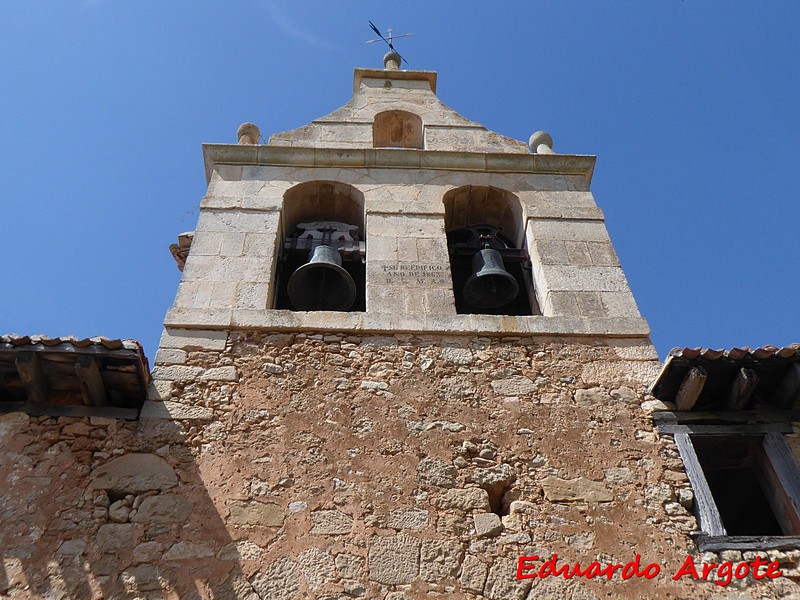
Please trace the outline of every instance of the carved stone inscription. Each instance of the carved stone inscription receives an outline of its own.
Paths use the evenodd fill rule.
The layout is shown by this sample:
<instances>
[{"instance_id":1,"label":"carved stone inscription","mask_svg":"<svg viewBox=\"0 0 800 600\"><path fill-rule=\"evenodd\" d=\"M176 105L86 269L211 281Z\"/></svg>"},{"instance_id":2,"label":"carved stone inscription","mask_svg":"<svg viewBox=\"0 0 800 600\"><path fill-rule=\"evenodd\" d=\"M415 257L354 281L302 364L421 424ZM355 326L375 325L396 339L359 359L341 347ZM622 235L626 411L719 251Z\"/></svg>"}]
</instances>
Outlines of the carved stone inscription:
<instances>
[{"instance_id":1,"label":"carved stone inscription","mask_svg":"<svg viewBox=\"0 0 800 600\"><path fill-rule=\"evenodd\" d=\"M382 284L394 286L402 285L419 286L450 286L451 282L448 266L439 264L409 263L401 263L397 264L385 264L380 266Z\"/></svg>"}]
</instances>

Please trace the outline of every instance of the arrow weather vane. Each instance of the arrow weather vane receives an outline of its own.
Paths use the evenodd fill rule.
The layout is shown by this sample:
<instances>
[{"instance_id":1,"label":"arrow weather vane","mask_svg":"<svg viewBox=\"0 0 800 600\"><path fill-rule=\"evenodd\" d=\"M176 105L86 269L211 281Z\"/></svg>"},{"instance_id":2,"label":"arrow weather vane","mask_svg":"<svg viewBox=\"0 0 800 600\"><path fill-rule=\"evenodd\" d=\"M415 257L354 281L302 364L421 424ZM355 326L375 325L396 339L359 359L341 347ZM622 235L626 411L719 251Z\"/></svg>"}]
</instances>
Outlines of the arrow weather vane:
<instances>
[{"instance_id":1,"label":"arrow weather vane","mask_svg":"<svg viewBox=\"0 0 800 600\"><path fill-rule=\"evenodd\" d=\"M393 39L397 38L408 37L415 35L414 33L409 33L398 35L393 35L391 28L387 29L388 35L388 39L382 35L379 29L370 21L368 21L371 28L380 38L367 41L366 43L373 43L383 41L387 44L391 51L395 53L403 62L408 63L395 49L393 45Z\"/></svg>"}]
</instances>

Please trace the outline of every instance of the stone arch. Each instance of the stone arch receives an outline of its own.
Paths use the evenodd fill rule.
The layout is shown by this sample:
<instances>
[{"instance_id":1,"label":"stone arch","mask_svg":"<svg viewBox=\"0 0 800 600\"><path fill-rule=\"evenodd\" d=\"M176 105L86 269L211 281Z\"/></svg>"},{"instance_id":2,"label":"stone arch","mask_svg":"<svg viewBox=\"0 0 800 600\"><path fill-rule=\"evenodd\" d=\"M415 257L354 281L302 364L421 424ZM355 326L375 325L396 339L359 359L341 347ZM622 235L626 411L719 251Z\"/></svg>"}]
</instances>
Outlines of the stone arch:
<instances>
[{"instance_id":1,"label":"stone arch","mask_svg":"<svg viewBox=\"0 0 800 600\"><path fill-rule=\"evenodd\" d=\"M375 116L373 124L373 146L377 148L423 148L423 127L421 117L411 112L400 110L392 110L379 113Z\"/></svg>"},{"instance_id":2,"label":"stone arch","mask_svg":"<svg viewBox=\"0 0 800 600\"><path fill-rule=\"evenodd\" d=\"M358 226L360 238L364 239L365 232L364 205L364 194L351 185L335 181L323 180L318 180L299 184L287 190L284 195L283 200L282 220L284 236L291 235L298 223L313 221L337 221Z\"/></svg>"},{"instance_id":3,"label":"stone arch","mask_svg":"<svg viewBox=\"0 0 800 600\"><path fill-rule=\"evenodd\" d=\"M445 210L445 229L448 234L454 230L481 224L486 224L498 228L515 246L520 247L524 236L524 228L522 216L522 207L518 198L510 192L496 187L467 185L453 189L446 193L443 199Z\"/></svg>"}]
</instances>

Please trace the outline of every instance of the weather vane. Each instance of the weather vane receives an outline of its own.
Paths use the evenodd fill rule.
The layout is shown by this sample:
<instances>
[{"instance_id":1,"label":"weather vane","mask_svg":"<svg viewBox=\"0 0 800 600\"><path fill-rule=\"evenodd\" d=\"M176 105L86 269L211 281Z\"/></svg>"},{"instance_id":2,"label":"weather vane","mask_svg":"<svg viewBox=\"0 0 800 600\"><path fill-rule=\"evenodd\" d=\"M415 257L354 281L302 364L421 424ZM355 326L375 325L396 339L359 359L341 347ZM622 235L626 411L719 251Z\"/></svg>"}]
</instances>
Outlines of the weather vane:
<instances>
[{"instance_id":1,"label":"weather vane","mask_svg":"<svg viewBox=\"0 0 800 600\"><path fill-rule=\"evenodd\" d=\"M383 41L387 44L390 50L396 54L403 62L408 63L395 49L393 45L393 39L405 37L409 37L415 35L414 33L409 33L398 35L393 35L391 28L387 29L388 39L382 35L379 29L370 21L368 21L371 28L379 37L379 39L368 40L366 43L373 43Z\"/></svg>"}]
</instances>

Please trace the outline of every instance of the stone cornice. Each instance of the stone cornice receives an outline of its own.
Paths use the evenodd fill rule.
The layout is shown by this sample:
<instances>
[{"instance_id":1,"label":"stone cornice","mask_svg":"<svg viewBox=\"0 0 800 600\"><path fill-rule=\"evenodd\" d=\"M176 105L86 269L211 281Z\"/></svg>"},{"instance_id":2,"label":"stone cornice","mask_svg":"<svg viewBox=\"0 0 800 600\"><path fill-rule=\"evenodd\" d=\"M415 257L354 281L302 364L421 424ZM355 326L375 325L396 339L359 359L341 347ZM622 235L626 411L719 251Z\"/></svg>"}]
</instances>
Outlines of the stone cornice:
<instances>
[{"instance_id":1,"label":"stone cornice","mask_svg":"<svg viewBox=\"0 0 800 600\"><path fill-rule=\"evenodd\" d=\"M605 318L473 315L422 315L418 316L363 312L298 312L286 310L198 309L172 308L167 313L164 324L168 327L230 330L234 329L280 331L337 331L464 335L535 336L648 337L649 328L645 319L628 317Z\"/></svg>"},{"instance_id":2,"label":"stone cornice","mask_svg":"<svg viewBox=\"0 0 800 600\"><path fill-rule=\"evenodd\" d=\"M257 145L204 144L203 150L207 181L210 181L215 165L365 168L431 169L496 173L520 173L566 175L579 175L591 182L596 157L591 155L482 153L448 151L430 151L411 149L386 149L364 148L341 149Z\"/></svg>"}]
</instances>

